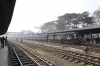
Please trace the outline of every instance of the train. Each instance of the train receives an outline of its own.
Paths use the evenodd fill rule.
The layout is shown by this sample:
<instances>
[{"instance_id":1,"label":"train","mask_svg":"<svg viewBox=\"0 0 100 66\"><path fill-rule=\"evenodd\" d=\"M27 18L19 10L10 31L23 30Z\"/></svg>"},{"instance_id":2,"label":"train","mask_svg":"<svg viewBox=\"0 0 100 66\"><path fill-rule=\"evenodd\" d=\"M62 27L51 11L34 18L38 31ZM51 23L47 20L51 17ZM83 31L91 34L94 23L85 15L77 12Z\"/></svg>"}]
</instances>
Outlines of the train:
<instances>
[{"instance_id":1,"label":"train","mask_svg":"<svg viewBox=\"0 0 100 66\"><path fill-rule=\"evenodd\" d=\"M64 44L62 43L73 44L84 44L84 43L88 44L86 43L91 44L99 44L100 42L100 27L98 26L94 27L82 28L71 29L67 30L63 30L52 32L43 33L33 34L25 34L24 36L24 34L18 37L16 35L15 40L17 38L22 39L20 38L27 40L39 41L52 42L56 43L60 43Z\"/></svg>"},{"instance_id":2,"label":"train","mask_svg":"<svg viewBox=\"0 0 100 66\"><path fill-rule=\"evenodd\" d=\"M76 32L66 32L64 33L43 33L35 34L31 36L28 35L26 38L28 40L40 41L51 42L58 43L62 43L63 45L63 43L76 44L81 44L80 35ZM24 38L25 40L25 37Z\"/></svg>"}]
</instances>

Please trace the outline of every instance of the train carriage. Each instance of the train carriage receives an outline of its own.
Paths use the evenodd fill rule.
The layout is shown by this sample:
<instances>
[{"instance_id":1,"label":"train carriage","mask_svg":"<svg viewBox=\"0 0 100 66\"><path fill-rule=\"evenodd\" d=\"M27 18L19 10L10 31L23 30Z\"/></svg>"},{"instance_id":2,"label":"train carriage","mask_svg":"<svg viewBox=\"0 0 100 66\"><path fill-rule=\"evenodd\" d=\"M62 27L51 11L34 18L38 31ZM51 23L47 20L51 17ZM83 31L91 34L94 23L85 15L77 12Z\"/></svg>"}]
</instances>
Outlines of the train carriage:
<instances>
[{"instance_id":1,"label":"train carriage","mask_svg":"<svg viewBox=\"0 0 100 66\"><path fill-rule=\"evenodd\" d=\"M41 34L41 41L46 41L47 43L48 39L48 34Z\"/></svg>"},{"instance_id":2,"label":"train carriage","mask_svg":"<svg viewBox=\"0 0 100 66\"><path fill-rule=\"evenodd\" d=\"M79 41L78 33L74 32L68 32L66 33L57 33L49 34L49 36L48 40L51 42L64 43L79 44L80 40ZM73 36L76 35L76 38Z\"/></svg>"}]
</instances>

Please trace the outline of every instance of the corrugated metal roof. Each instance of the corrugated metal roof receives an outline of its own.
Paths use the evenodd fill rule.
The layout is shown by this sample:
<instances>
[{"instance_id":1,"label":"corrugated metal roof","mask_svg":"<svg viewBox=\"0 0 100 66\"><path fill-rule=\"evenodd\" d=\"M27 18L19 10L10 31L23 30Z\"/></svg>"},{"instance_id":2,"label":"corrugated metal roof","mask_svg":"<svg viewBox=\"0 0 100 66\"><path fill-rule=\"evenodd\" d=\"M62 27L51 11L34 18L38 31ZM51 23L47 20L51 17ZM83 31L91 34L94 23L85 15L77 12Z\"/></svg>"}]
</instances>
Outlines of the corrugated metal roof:
<instances>
[{"instance_id":1,"label":"corrugated metal roof","mask_svg":"<svg viewBox=\"0 0 100 66\"><path fill-rule=\"evenodd\" d=\"M95 26L93 27L89 27L79 28L66 30L55 31L53 32L47 32L50 33L57 33L70 32L79 32L82 31L80 32L85 31L84 33L88 31L89 31L88 34L90 32L91 33L95 31L96 29L100 29L100 26ZM99 30L99 32L100 32L100 31Z\"/></svg>"}]
</instances>

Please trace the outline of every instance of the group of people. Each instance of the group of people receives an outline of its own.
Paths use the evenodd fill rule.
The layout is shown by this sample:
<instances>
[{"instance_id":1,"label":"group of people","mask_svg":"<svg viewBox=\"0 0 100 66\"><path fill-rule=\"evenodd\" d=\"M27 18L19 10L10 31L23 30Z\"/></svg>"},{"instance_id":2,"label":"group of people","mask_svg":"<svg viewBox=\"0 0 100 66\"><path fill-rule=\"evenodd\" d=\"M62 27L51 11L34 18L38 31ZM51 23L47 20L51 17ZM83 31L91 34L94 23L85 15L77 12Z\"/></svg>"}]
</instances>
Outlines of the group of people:
<instances>
[{"instance_id":1,"label":"group of people","mask_svg":"<svg viewBox=\"0 0 100 66\"><path fill-rule=\"evenodd\" d=\"M0 39L1 41L1 48L4 48L4 46L7 46L7 37L6 35L5 39L3 35Z\"/></svg>"},{"instance_id":2,"label":"group of people","mask_svg":"<svg viewBox=\"0 0 100 66\"><path fill-rule=\"evenodd\" d=\"M87 37L86 40L87 43L97 44L100 43L100 38L96 37L97 38L91 38Z\"/></svg>"}]
</instances>

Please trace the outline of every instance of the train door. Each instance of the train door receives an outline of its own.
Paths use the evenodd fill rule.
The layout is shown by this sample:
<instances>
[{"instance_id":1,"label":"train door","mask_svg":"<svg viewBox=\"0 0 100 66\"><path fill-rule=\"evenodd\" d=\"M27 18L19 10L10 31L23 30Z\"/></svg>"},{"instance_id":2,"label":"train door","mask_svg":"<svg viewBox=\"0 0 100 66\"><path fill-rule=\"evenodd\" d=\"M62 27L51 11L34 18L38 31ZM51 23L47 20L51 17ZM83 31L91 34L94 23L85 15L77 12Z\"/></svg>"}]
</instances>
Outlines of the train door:
<instances>
[{"instance_id":1,"label":"train door","mask_svg":"<svg viewBox=\"0 0 100 66\"><path fill-rule=\"evenodd\" d=\"M54 36L53 34L49 34L48 37L48 42L53 42Z\"/></svg>"}]
</instances>

